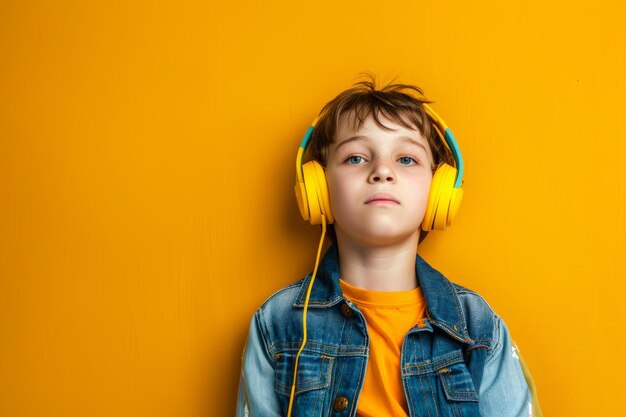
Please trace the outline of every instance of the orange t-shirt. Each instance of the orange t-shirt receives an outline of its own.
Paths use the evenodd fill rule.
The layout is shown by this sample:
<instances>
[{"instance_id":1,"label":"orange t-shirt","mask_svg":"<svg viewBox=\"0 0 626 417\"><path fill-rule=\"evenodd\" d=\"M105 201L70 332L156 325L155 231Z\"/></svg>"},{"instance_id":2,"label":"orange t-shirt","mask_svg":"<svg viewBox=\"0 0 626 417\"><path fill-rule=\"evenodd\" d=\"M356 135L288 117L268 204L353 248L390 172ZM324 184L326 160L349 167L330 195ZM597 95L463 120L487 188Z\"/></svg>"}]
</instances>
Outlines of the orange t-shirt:
<instances>
[{"instance_id":1,"label":"orange t-shirt","mask_svg":"<svg viewBox=\"0 0 626 417\"><path fill-rule=\"evenodd\" d=\"M389 292L368 290L353 286L340 279L340 286L345 297L357 305L365 318L370 339L370 348L363 388L360 394L357 407L357 417L409 416L407 403L402 383L400 365L401 350L404 338L408 331L424 318L426 304L420 287L407 291Z\"/></svg>"}]
</instances>

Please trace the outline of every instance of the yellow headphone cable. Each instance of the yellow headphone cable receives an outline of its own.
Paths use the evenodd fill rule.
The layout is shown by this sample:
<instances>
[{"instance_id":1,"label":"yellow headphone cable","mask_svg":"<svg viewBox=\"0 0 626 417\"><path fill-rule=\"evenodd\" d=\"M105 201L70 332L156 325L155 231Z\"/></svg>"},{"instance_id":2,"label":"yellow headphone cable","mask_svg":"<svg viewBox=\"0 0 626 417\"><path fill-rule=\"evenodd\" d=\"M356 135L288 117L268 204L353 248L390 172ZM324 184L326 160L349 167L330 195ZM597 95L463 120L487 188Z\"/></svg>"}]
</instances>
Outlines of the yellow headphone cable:
<instances>
[{"instance_id":1,"label":"yellow headphone cable","mask_svg":"<svg viewBox=\"0 0 626 417\"><path fill-rule=\"evenodd\" d=\"M293 382L291 388L287 417L291 417L296 384L297 373L299 357L305 346L307 339L307 330L306 319L310 295L311 295L312 288L316 275L319 263L321 251L326 231L326 217L323 213L321 216L322 223L322 233L318 248L314 270L310 281L308 285L303 311L302 323L303 331L303 337L302 342L295 359Z\"/></svg>"}]
</instances>

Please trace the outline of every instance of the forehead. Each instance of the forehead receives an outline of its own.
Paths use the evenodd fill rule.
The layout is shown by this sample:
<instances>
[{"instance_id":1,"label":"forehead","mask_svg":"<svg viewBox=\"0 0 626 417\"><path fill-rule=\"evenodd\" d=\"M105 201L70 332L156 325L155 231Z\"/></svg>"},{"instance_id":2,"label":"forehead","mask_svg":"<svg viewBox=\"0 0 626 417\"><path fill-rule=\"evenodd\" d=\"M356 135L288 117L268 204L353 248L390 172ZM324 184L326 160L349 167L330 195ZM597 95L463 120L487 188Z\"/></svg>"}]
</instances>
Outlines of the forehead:
<instances>
[{"instance_id":1,"label":"forehead","mask_svg":"<svg viewBox=\"0 0 626 417\"><path fill-rule=\"evenodd\" d=\"M417 128L408 128L386 117L381 113L378 114L379 121L384 127L379 125L372 114L368 115L358 127L358 120L354 112L350 112L343 115L340 119L337 128L336 134L331 147L335 150L345 144L359 142L377 142L377 139L390 140L395 140L399 143L406 143L415 145L423 149L429 156L431 155L429 143ZM408 120L406 123L411 124Z\"/></svg>"},{"instance_id":2,"label":"forehead","mask_svg":"<svg viewBox=\"0 0 626 417\"><path fill-rule=\"evenodd\" d=\"M338 122L335 139L339 139L348 135L352 135L370 131L381 131L395 133L400 133L418 138L424 139L420 131L416 127L408 128L380 113L377 115L380 122L383 126L378 125L372 113L366 116L359 127L359 121L354 111L350 111L342 115ZM406 119L399 116L406 124L411 125Z\"/></svg>"}]
</instances>

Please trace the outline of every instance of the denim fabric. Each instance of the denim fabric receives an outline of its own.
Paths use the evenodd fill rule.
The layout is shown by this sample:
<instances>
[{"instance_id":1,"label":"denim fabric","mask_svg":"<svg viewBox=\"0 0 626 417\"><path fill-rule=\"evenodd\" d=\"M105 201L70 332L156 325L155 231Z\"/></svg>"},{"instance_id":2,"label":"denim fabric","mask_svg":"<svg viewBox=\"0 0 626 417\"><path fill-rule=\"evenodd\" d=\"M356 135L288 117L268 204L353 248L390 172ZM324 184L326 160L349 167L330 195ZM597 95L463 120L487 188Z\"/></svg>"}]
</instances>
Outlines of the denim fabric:
<instances>
[{"instance_id":1,"label":"denim fabric","mask_svg":"<svg viewBox=\"0 0 626 417\"><path fill-rule=\"evenodd\" d=\"M493 311L481 296L449 281L416 253L416 271L427 305L427 316L422 327L415 326L405 335L401 355L401 376L411 416L497 416L531 416L531 395L506 325ZM339 260L336 245L332 245L323 257L311 294L307 317L307 343L300 356L292 416L355 416L360 392L363 384L369 352L369 339L365 319L356 306L343 296L339 284ZM293 376L295 358L302 339L302 314L307 287L312 276L310 272L305 278L276 292L262 305L252 318L243 358L236 416L270 417L286 416Z\"/></svg>"}]
</instances>

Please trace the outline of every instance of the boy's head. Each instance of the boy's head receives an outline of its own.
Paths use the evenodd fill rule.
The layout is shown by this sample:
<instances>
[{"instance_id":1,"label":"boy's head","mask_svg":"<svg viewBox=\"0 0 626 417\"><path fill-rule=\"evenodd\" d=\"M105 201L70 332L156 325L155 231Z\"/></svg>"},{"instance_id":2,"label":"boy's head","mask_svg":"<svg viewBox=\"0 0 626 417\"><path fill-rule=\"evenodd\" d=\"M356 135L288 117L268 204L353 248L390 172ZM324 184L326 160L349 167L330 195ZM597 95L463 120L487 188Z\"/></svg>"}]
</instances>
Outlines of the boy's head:
<instances>
[{"instance_id":1,"label":"boy's head","mask_svg":"<svg viewBox=\"0 0 626 417\"><path fill-rule=\"evenodd\" d=\"M335 223L329 226L329 237L336 243L338 233L358 239L373 239L372 244L385 244L385 238L402 238L403 233L420 233L420 225L423 218L433 173L441 163L455 165L453 156L440 139L422 103L429 103L422 95L422 91L419 87L403 84L390 84L377 91L375 78L370 74L371 80L362 81L340 94L324 106L312 135L309 150L311 158L317 160L325 169ZM381 201L366 203L376 192L388 192L396 201ZM419 243L426 237L427 233L419 234Z\"/></svg>"}]
</instances>

